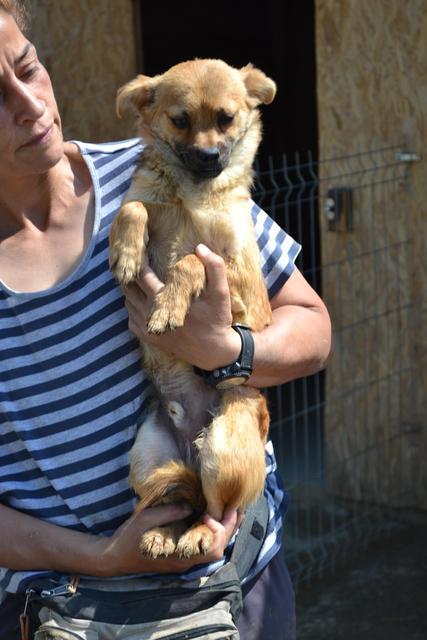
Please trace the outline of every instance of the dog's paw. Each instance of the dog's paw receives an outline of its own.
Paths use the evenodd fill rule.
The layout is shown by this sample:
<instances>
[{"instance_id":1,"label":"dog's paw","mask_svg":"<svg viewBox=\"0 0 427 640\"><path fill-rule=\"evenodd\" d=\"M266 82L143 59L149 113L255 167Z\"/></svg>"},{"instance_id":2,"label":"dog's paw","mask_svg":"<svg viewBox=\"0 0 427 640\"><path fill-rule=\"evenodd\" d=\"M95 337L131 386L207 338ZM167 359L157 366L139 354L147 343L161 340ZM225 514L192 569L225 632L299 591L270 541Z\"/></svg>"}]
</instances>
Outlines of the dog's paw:
<instances>
[{"instance_id":1,"label":"dog's paw","mask_svg":"<svg viewBox=\"0 0 427 640\"><path fill-rule=\"evenodd\" d=\"M180 558L190 558L197 555L206 555L211 547L213 542L214 536L213 532L204 524L200 523L195 525L187 531L180 537L176 546L176 552Z\"/></svg>"},{"instance_id":2,"label":"dog's paw","mask_svg":"<svg viewBox=\"0 0 427 640\"><path fill-rule=\"evenodd\" d=\"M173 554L175 552L177 539L173 527L159 527L148 530L142 535L139 547L140 550L143 555L149 558L155 559L159 557L166 557Z\"/></svg>"},{"instance_id":3,"label":"dog's paw","mask_svg":"<svg viewBox=\"0 0 427 640\"><path fill-rule=\"evenodd\" d=\"M136 246L130 246L117 240L110 248L109 259L110 268L114 277L120 285L125 285L137 279L144 264L144 251Z\"/></svg>"},{"instance_id":4,"label":"dog's paw","mask_svg":"<svg viewBox=\"0 0 427 640\"><path fill-rule=\"evenodd\" d=\"M149 317L147 324L147 331L149 334L160 335L165 333L168 331L173 331L183 325L183 321L177 320L171 312L167 309L155 309Z\"/></svg>"},{"instance_id":5,"label":"dog's paw","mask_svg":"<svg viewBox=\"0 0 427 640\"><path fill-rule=\"evenodd\" d=\"M172 331L183 326L188 310L188 305L180 303L178 299L172 298L166 286L156 295L155 305L147 323L147 333L160 335L168 331Z\"/></svg>"}]
</instances>

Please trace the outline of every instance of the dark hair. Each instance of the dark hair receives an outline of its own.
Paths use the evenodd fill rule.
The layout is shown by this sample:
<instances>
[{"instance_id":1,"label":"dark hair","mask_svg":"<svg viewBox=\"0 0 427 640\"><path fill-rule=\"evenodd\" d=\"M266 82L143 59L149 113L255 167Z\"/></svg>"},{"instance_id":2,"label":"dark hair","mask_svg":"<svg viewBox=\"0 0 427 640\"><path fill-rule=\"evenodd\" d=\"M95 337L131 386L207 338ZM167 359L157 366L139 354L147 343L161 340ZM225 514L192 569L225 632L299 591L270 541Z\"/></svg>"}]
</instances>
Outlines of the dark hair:
<instances>
[{"instance_id":1,"label":"dark hair","mask_svg":"<svg viewBox=\"0 0 427 640\"><path fill-rule=\"evenodd\" d=\"M0 11L3 11L11 15L14 19L21 31L25 33L29 27L29 14L28 5L26 0L0 0Z\"/></svg>"}]
</instances>

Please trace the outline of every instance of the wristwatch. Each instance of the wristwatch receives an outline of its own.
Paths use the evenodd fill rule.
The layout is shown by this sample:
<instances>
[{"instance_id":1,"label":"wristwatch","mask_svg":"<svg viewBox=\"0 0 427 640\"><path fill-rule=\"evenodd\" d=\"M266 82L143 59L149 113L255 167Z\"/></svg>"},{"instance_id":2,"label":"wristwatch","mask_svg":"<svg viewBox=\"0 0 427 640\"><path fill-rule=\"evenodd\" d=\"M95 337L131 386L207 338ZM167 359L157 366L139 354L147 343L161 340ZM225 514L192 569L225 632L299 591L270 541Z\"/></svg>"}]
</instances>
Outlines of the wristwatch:
<instances>
[{"instance_id":1,"label":"wristwatch","mask_svg":"<svg viewBox=\"0 0 427 640\"><path fill-rule=\"evenodd\" d=\"M240 336L242 343L241 350L238 359L232 364L209 371L202 372L205 379L209 384L220 390L225 389L244 384L249 378L253 370L254 346L254 339L250 327L243 324L236 323L231 326Z\"/></svg>"}]
</instances>

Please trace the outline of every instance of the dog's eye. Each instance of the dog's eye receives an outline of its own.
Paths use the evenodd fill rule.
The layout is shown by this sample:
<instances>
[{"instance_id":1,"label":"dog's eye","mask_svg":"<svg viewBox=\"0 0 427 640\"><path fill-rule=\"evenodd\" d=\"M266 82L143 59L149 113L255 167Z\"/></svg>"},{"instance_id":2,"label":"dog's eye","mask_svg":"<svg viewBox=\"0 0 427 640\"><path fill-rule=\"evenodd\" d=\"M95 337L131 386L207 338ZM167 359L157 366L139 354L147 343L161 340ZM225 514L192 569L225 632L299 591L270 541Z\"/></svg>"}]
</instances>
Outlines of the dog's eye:
<instances>
[{"instance_id":1,"label":"dog's eye","mask_svg":"<svg viewBox=\"0 0 427 640\"><path fill-rule=\"evenodd\" d=\"M234 115L231 115L224 112L223 112L218 115L217 123L218 122L219 127L224 127L229 125L233 122L234 118Z\"/></svg>"},{"instance_id":2,"label":"dog's eye","mask_svg":"<svg viewBox=\"0 0 427 640\"><path fill-rule=\"evenodd\" d=\"M183 115L173 117L169 117L174 126L178 129L185 129L189 127L190 123L189 118L186 114L181 114Z\"/></svg>"}]
</instances>

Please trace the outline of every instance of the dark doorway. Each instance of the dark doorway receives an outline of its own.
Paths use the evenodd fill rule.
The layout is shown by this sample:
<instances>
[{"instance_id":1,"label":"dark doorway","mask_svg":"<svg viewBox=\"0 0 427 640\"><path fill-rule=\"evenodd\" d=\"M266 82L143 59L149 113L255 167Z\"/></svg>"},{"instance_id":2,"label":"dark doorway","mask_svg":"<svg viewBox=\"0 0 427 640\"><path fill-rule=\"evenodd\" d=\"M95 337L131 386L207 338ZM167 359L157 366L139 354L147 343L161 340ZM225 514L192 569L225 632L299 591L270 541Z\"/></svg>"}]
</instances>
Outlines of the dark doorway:
<instances>
[{"instance_id":1,"label":"dark doorway","mask_svg":"<svg viewBox=\"0 0 427 640\"><path fill-rule=\"evenodd\" d=\"M188 0L184 3L140 2L142 33L142 71L149 76L160 73L178 62L197 57L221 58L235 67L241 67L250 62L259 67L277 82L278 88L276 99L271 105L263 109L264 138L260 151L260 157L310 150L315 153L317 148L317 133L314 32L314 0L287 0L281 3L274 0L236 2L219 0L214 3L204 3L199 0Z\"/></svg>"}]
</instances>

